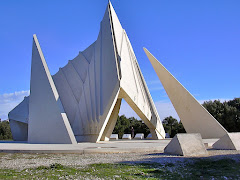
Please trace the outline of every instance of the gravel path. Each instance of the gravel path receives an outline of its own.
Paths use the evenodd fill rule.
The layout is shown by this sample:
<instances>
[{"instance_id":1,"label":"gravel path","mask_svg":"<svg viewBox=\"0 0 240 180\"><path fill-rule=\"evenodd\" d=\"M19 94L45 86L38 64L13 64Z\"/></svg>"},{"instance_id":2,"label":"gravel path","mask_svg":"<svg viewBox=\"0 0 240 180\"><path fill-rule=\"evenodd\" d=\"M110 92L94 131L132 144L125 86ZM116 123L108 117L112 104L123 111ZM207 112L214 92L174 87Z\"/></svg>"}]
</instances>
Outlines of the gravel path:
<instances>
[{"instance_id":1,"label":"gravel path","mask_svg":"<svg viewBox=\"0 0 240 180\"><path fill-rule=\"evenodd\" d=\"M7 168L10 169L19 169L19 170L28 168L32 168L37 167L42 165L47 166L54 163L59 163L63 165L78 167L83 167L90 164L97 163L140 163L144 162L151 163L159 163L163 164L168 163L184 162L189 161L196 158L183 157L179 156L171 156L161 153L157 153L128 153L106 154L85 154L81 155L77 154L32 154L4 153L0 153L0 168L3 169ZM223 151L209 150L209 157L201 157L204 158L214 158L212 159L230 158L240 162L240 151Z\"/></svg>"}]
</instances>

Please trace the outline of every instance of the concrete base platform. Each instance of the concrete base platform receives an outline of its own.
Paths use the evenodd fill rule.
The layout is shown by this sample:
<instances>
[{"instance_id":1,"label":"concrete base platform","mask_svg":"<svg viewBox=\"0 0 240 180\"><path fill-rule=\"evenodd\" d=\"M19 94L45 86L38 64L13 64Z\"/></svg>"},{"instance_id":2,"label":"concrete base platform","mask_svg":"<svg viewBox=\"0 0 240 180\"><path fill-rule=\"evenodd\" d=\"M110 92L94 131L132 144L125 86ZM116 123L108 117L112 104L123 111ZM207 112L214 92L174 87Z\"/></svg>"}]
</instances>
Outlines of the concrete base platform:
<instances>
[{"instance_id":1,"label":"concrete base platform","mask_svg":"<svg viewBox=\"0 0 240 180\"><path fill-rule=\"evenodd\" d=\"M170 142L169 138L168 140L128 140L114 141L94 143L79 143L75 145L63 144L29 144L25 142L20 143L12 142L1 142L0 140L0 152L11 153L76 153L80 154L101 153L116 153L139 152L146 152L163 151L164 147Z\"/></svg>"},{"instance_id":2,"label":"concrete base platform","mask_svg":"<svg viewBox=\"0 0 240 180\"><path fill-rule=\"evenodd\" d=\"M216 142L213 144L213 148L215 149L230 150L240 150L240 133L238 132L234 132L236 133L228 133L222 137Z\"/></svg>"},{"instance_id":3,"label":"concrete base platform","mask_svg":"<svg viewBox=\"0 0 240 180\"><path fill-rule=\"evenodd\" d=\"M201 135L198 133L178 133L180 134L176 134L172 140L170 142L164 149L164 153L169 154L185 156L204 156L208 154L204 145Z\"/></svg>"},{"instance_id":4,"label":"concrete base platform","mask_svg":"<svg viewBox=\"0 0 240 180\"><path fill-rule=\"evenodd\" d=\"M0 141L0 152L11 153L75 153L80 154L103 153L118 153L151 152L163 152L164 149L171 140L170 137L169 139L159 140L122 140L105 142L93 143L79 143L75 145L63 144L29 144L25 142L4 141ZM207 139L203 142L212 144L219 139Z\"/></svg>"}]
</instances>

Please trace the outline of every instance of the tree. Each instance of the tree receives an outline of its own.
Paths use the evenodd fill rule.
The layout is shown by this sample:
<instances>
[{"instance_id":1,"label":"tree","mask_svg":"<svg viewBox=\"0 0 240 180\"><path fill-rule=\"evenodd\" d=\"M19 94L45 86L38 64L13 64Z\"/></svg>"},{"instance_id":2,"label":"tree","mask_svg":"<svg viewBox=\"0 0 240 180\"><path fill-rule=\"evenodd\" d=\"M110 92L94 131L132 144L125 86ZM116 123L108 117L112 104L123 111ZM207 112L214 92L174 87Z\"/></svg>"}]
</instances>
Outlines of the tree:
<instances>
[{"instance_id":1,"label":"tree","mask_svg":"<svg viewBox=\"0 0 240 180\"><path fill-rule=\"evenodd\" d=\"M179 121L178 126L178 133L186 133L186 131L181 121Z\"/></svg>"},{"instance_id":2,"label":"tree","mask_svg":"<svg viewBox=\"0 0 240 180\"><path fill-rule=\"evenodd\" d=\"M118 117L115 127L113 131L113 134L118 134L120 139L121 137L122 139L122 137L126 128L129 127L130 122L129 121L126 117L125 115L120 115L122 116L118 116Z\"/></svg>"},{"instance_id":3,"label":"tree","mask_svg":"<svg viewBox=\"0 0 240 180\"><path fill-rule=\"evenodd\" d=\"M177 119L176 119L171 116L167 117L163 120L162 124L163 122L163 126L165 130L165 132L169 134L171 138L175 136L178 133L186 133L185 129L184 128L182 123L177 121Z\"/></svg>"},{"instance_id":4,"label":"tree","mask_svg":"<svg viewBox=\"0 0 240 180\"><path fill-rule=\"evenodd\" d=\"M203 105L206 109L227 131L232 132L239 132L240 130L240 98L234 98L233 100L227 101L226 101L222 103L218 100L212 101L205 101L203 104Z\"/></svg>"},{"instance_id":5,"label":"tree","mask_svg":"<svg viewBox=\"0 0 240 180\"><path fill-rule=\"evenodd\" d=\"M222 124L224 126L226 122L225 123L224 114L224 105L219 101L221 100L216 100L212 101L206 101L202 104L214 118L218 120L220 124Z\"/></svg>"},{"instance_id":6,"label":"tree","mask_svg":"<svg viewBox=\"0 0 240 180\"><path fill-rule=\"evenodd\" d=\"M143 123L135 118L134 117L126 118L126 116L124 115L120 115L122 116L118 117L114 130L113 129L113 134L118 134L120 139L121 137L122 139L123 134L131 134L131 127L135 128L134 129L134 134L139 133L144 133L145 138L150 132L149 128Z\"/></svg>"},{"instance_id":7,"label":"tree","mask_svg":"<svg viewBox=\"0 0 240 180\"><path fill-rule=\"evenodd\" d=\"M164 122L162 122L165 129L165 133L166 131L170 136L171 137L176 134L176 130L178 125L178 121L174 118L171 116L167 117L162 121Z\"/></svg>"},{"instance_id":8,"label":"tree","mask_svg":"<svg viewBox=\"0 0 240 180\"><path fill-rule=\"evenodd\" d=\"M0 123L0 140L7 140L12 139L12 133L11 135L10 125L8 121L3 121L1 122Z\"/></svg>"},{"instance_id":9,"label":"tree","mask_svg":"<svg viewBox=\"0 0 240 180\"><path fill-rule=\"evenodd\" d=\"M236 131L239 131L240 129L240 98L234 98L234 99L227 102L229 106L234 107L234 110L231 111L234 111L233 118L235 122L236 127L237 127Z\"/></svg>"}]
</instances>

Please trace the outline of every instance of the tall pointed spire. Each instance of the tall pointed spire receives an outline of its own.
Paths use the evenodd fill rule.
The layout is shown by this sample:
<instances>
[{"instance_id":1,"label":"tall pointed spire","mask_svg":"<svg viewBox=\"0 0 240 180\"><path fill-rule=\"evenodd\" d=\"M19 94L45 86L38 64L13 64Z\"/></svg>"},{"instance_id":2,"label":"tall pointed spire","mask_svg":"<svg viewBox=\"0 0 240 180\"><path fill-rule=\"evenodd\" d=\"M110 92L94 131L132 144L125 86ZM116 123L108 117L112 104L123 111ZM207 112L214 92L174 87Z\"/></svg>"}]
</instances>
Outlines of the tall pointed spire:
<instances>
[{"instance_id":1,"label":"tall pointed spire","mask_svg":"<svg viewBox=\"0 0 240 180\"><path fill-rule=\"evenodd\" d=\"M144 48L144 50L155 71L171 101L177 113L187 132L188 133L201 133L202 138L219 138L225 135L227 132L215 118L195 99L177 80L150 52Z\"/></svg>"},{"instance_id":2,"label":"tall pointed spire","mask_svg":"<svg viewBox=\"0 0 240 180\"><path fill-rule=\"evenodd\" d=\"M109 11L111 18L113 33L116 46L117 52L120 53L121 49L123 34L124 31L119 20L115 11L110 1L109 2Z\"/></svg>"},{"instance_id":3,"label":"tall pointed spire","mask_svg":"<svg viewBox=\"0 0 240 180\"><path fill-rule=\"evenodd\" d=\"M66 115L64 111L56 88L47 66L46 62L37 39L36 34L33 37L32 57L31 76L30 95L31 94L29 102L29 116L28 139L28 143L60 143L71 144L76 143L76 141Z\"/></svg>"},{"instance_id":4,"label":"tall pointed spire","mask_svg":"<svg viewBox=\"0 0 240 180\"><path fill-rule=\"evenodd\" d=\"M124 98L131 107L146 124L149 128L154 139L160 139L165 138L165 132L163 127L159 116L145 81L138 64L137 60L130 42L127 35L126 31L123 29L115 11L110 1L108 7L108 11L109 15L112 34L113 43L116 54L116 64L120 78L120 91L119 98Z\"/></svg>"}]
</instances>

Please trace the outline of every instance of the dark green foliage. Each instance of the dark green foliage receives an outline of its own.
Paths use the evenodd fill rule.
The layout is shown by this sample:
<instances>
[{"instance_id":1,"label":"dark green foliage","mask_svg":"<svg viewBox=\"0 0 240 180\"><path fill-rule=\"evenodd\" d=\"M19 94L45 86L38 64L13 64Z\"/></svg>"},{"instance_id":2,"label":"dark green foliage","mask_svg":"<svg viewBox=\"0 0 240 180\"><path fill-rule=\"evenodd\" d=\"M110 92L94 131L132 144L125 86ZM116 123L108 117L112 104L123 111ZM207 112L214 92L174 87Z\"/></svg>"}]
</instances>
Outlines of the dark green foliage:
<instances>
[{"instance_id":1,"label":"dark green foliage","mask_svg":"<svg viewBox=\"0 0 240 180\"><path fill-rule=\"evenodd\" d=\"M143 121L140 121L133 117L131 117L130 119L129 117L130 125L129 127L125 129L124 133L125 133L131 134L131 127L135 128L134 129L134 134L136 135L138 133L144 133L144 137L148 137L147 136L150 132L149 128L145 125L146 124L141 122Z\"/></svg>"},{"instance_id":2,"label":"dark green foliage","mask_svg":"<svg viewBox=\"0 0 240 180\"><path fill-rule=\"evenodd\" d=\"M223 103L219 101L221 100L208 101L204 101L203 105L214 118L228 131L231 132L239 132L240 130L240 98L235 98L235 99L223 102ZM181 121L179 122L175 119L173 117L169 116L170 117L166 117L163 121L163 125L165 130L170 136L170 137L174 137L176 133L184 133L186 132Z\"/></svg>"},{"instance_id":3,"label":"dark green foliage","mask_svg":"<svg viewBox=\"0 0 240 180\"><path fill-rule=\"evenodd\" d=\"M134 117L126 118L125 114L120 116L119 115L115 126L115 127L113 131L113 134L118 134L120 139L121 137L122 139L123 134L131 134L131 127L135 128L134 129L134 134L139 133L144 133L145 138L150 132L149 128L143 123L135 118Z\"/></svg>"},{"instance_id":4,"label":"dark green foliage","mask_svg":"<svg viewBox=\"0 0 240 180\"><path fill-rule=\"evenodd\" d=\"M176 119L171 116L167 117L163 120L162 124L163 122L163 126L165 130L165 132L169 134L171 138L175 136L178 133L184 133L186 132L184 128L182 123L177 121L177 119Z\"/></svg>"},{"instance_id":5,"label":"dark green foliage","mask_svg":"<svg viewBox=\"0 0 240 180\"><path fill-rule=\"evenodd\" d=\"M0 120L0 140L7 140L12 139L12 133L11 135L10 125L8 121L3 121L1 122Z\"/></svg>"},{"instance_id":6,"label":"dark green foliage","mask_svg":"<svg viewBox=\"0 0 240 180\"><path fill-rule=\"evenodd\" d=\"M240 98L235 98L235 99L227 101L226 101L222 103L218 100L212 101L205 101L203 104L203 105L214 118L228 131L231 132L239 132L240 130Z\"/></svg>"},{"instance_id":7,"label":"dark green foliage","mask_svg":"<svg viewBox=\"0 0 240 180\"><path fill-rule=\"evenodd\" d=\"M129 118L128 120L125 115L121 115L120 117L119 115L114 129L113 132L113 134L118 134L120 139L121 137L122 139L122 137L126 128L127 128L131 125L130 124Z\"/></svg>"},{"instance_id":8,"label":"dark green foliage","mask_svg":"<svg viewBox=\"0 0 240 180\"><path fill-rule=\"evenodd\" d=\"M185 129L181 121L179 121L178 124L177 133L186 133Z\"/></svg>"}]
</instances>

